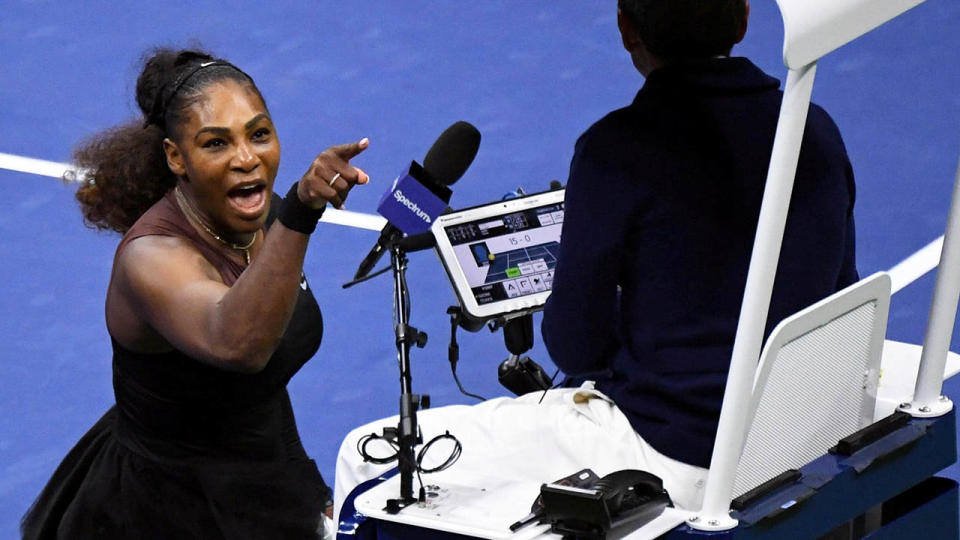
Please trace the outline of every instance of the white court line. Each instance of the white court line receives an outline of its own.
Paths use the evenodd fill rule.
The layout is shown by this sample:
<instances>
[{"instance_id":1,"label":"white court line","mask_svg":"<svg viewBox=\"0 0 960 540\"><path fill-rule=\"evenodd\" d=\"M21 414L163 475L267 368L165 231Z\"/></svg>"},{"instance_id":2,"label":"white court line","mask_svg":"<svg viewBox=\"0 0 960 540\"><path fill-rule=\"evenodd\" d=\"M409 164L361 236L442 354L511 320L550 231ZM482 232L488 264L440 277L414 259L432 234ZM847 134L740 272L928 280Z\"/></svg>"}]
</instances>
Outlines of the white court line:
<instances>
[{"instance_id":1,"label":"white court line","mask_svg":"<svg viewBox=\"0 0 960 540\"><path fill-rule=\"evenodd\" d=\"M891 293L895 293L921 277L938 266L943 243L943 235L893 267L888 271L892 281ZM61 178L71 167L67 164L30 158L8 154L0 153L0 169L5 169L57 178ZM321 220L322 222L376 231L380 230L386 223L385 219L377 215L327 208Z\"/></svg>"},{"instance_id":2,"label":"white court line","mask_svg":"<svg viewBox=\"0 0 960 540\"><path fill-rule=\"evenodd\" d=\"M72 168L67 164L13 155L4 153L0 153L0 168L10 170L27 173L56 178L62 178L65 172Z\"/></svg>"},{"instance_id":3,"label":"white court line","mask_svg":"<svg viewBox=\"0 0 960 540\"><path fill-rule=\"evenodd\" d=\"M381 216L345 210L338 210L334 208L327 208L324 213L321 219L322 222L354 227L375 231L379 231L387 224L387 220Z\"/></svg>"},{"instance_id":4,"label":"white court line","mask_svg":"<svg viewBox=\"0 0 960 540\"><path fill-rule=\"evenodd\" d=\"M20 172L56 178L63 178L64 174L73 168L68 164L24 157L0 152L0 168ZM376 231L380 231L387 223L385 219L380 216L331 208L327 208L321 219L322 222Z\"/></svg>"}]
</instances>

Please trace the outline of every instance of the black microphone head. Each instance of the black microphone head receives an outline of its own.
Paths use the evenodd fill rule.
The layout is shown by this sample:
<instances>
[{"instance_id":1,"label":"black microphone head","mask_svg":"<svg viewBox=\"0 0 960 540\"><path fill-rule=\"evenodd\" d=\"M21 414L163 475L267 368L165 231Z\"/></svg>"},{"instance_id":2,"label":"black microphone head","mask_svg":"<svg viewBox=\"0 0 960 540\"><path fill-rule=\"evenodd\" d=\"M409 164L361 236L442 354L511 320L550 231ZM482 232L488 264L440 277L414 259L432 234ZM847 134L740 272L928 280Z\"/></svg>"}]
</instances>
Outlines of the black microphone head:
<instances>
[{"instance_id":1,"label":"black microphone head","mask_svg":"<svg viewBox=\"0 0 960 540\"><path fill-rule=\"evenodd\" d=\"M465 172L477 154L481 138L480 132L470 123L463 121L458 121L446 129L438 138L428 151L423 162L423 168L432 180L441 185L447 186L456 182Z\"/></svg>"}]
</instances>

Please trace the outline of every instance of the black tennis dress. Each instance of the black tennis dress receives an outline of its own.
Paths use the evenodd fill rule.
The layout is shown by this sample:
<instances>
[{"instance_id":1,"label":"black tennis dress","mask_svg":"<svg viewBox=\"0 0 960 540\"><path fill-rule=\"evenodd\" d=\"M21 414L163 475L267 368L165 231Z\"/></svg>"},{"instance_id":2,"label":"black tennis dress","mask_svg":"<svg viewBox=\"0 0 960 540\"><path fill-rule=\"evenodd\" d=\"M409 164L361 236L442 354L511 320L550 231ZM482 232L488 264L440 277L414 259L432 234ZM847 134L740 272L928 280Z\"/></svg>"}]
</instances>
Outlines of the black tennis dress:
<instances>
[{"instance_id":1,"label":"black tennis dress","mask_svg":"<svg viewBox=\"0 0 960 540\"><path fill-rule=\"evenodd\" d=\"M306 454L300 440L285 385L318 348L322 337L322 314L304 278L293 315L280 344L264 370L255 374L228 372L201 363L176 350L156 355L130 352L113 340L113 381L116 403L81 439L67 455L25 517L20 528L24 538L225 539L318 539L321 516L329 491L312 460ZM169 192L127 232L117 249L117 254L133 239L148 235L180 236L189 240L217 269L228 287L234 283L244 268L206 243L186 220Z\"/></svg>"}]
</instances>

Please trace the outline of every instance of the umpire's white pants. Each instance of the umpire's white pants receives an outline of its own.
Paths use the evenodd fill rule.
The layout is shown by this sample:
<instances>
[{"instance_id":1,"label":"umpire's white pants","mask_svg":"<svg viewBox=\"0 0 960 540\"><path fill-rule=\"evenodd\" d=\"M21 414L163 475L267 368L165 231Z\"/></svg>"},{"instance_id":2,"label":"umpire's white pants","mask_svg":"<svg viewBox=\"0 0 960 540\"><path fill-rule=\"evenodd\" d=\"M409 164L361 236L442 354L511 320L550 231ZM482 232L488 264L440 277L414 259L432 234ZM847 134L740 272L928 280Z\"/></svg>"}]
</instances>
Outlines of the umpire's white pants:
<instances>
[{"instance_id":1,"label":"umpire's white pants","mask_svg":"<svg viewBox=\"0 0 960 540\"><path fill-rule=\"evenodd\" d=\"M590 468L601 477L611 472L628 468L648 471L660 477L676 507L694 510L701 506L707 470L674 460L657 452L636 433L625 416L613 402L587 382L582 387L550 390L541 401L542 391L515 398L497 398L473 406L455 405L418 412L418 421L426 441L448 430L463 444L462 457L448 472L472 472L540 483L555 481L584 468ZM378 465L363 461L357 450L357 442L365 435L373 433L381 434L384 426L397 426L398 418L394 416L359 427L350 432L342 443L337 460L334 493L334 521L339 520L339 512L345 498L358 484L374 478L396 465ZM449 454L447 445L430 450L429 459L442 461Z\"/></svg>"}]
</instances>

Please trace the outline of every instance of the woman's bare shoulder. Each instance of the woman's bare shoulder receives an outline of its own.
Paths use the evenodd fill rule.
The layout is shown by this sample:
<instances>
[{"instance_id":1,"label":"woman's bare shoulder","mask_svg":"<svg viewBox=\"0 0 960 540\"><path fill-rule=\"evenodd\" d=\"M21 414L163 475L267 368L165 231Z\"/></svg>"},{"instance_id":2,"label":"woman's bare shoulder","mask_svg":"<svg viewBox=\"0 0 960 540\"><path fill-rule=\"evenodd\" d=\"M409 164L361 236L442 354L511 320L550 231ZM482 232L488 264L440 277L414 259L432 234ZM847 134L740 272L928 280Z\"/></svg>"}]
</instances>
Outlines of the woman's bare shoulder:
<instances>
[{"instance_id":1,"label":"woman's bare shoulder","mask_svg":"<svg viewBox=\"0 0 960 540\"><path fill-rule=\"evenodd\" d=\"M222 284L222 279L216 270L188 240L178 236L148 235L131 240L119 252L115 260L106 300L106 319L108 331L121 345L138 352L161 352L171 347L147 322L150 317L148 312L161 308L166 303L165 298L193 282L214 281Z\"/></svg>"},{"instance_id":2,"label":"woman's bare shoulder","mask_svg":"<svg viewBox=\"0 0 960 540\"><path fill-rule=\"evenodd\" d=\"M118 253L114 265L114 276L154 281L156 278L162 281L167 278L193 278L223 281L216 269L196 248L192 243L183 237L162 235L147 235L132 240Z\"/></svg>"}]
</instances>

